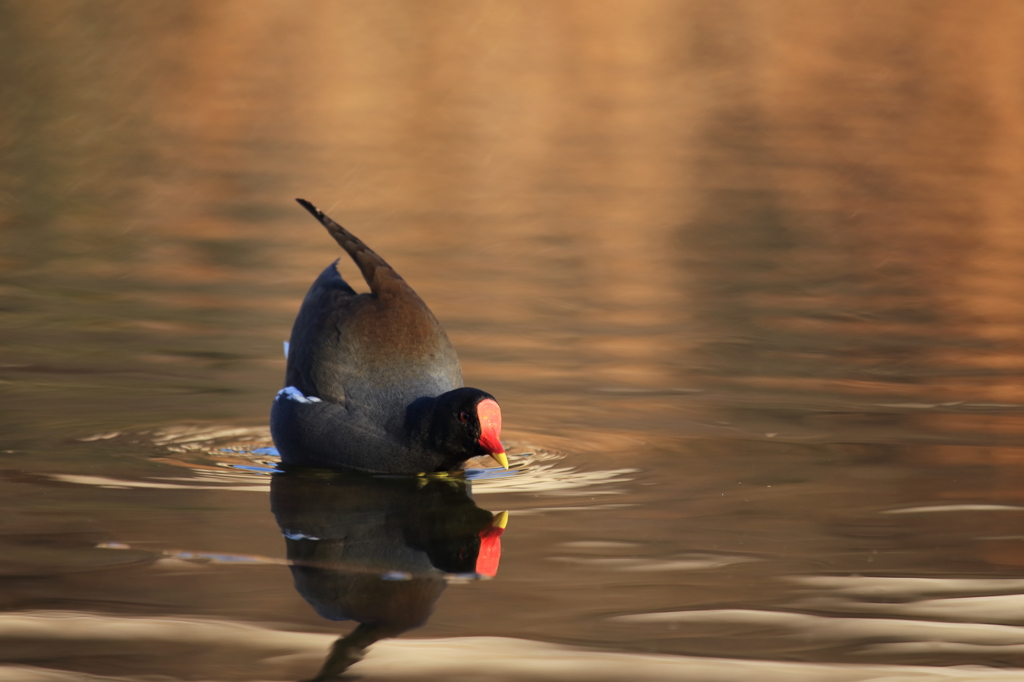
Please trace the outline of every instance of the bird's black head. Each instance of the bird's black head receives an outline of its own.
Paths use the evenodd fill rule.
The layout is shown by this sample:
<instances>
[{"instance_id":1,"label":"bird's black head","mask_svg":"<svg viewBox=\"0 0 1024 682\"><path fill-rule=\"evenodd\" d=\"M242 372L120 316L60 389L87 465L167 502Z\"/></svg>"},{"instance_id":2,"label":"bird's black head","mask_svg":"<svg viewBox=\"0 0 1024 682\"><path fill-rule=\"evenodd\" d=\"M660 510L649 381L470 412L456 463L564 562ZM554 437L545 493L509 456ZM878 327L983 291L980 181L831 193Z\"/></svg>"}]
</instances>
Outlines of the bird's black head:
<instances>
[{"instance_id":1,"label":"bird's black head","mask_svg":"<svg viewBox=\"0 0 1024 682\"><path fill-rule=\"evenodd\" d=\"M507 458L500 440L501 414L497 401L489 394L476 388L459 388L443 394L434 399L433 413L429 429L429 438L433 447L451 457L450 461L455 467L470 458L488 454L504 467L508 468Z\"/></svg>"}]
</instances>

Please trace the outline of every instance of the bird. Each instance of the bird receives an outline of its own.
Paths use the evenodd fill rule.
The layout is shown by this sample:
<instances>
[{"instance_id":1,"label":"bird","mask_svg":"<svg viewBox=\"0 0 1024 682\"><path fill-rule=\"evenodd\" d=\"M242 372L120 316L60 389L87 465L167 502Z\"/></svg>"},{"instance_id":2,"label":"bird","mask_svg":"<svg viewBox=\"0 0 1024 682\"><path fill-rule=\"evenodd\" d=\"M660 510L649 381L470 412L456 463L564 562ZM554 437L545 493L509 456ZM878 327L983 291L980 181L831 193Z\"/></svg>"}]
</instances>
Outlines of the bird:
<instances>
[{"instance_id":1,"label":"bird","mask_svg":"<svg viewBox=\"0 0 1024 682\"><path fill-rule=\"evenodd\" d=\"M303 198L296 201L310 212L353 260L371 291L359 294L340 276L337 259L316 278L301 304L287 347L285 387L276 394L271 411L271 435L284 465L336 469L383 474L412 474L455 471L471 458L489 455L507 470L508 460L500 440L501 410L495 396L479 389L465 387L457 354L444 329L421 298L394 269L362 241Z\"/></svg>"}]
</instances>

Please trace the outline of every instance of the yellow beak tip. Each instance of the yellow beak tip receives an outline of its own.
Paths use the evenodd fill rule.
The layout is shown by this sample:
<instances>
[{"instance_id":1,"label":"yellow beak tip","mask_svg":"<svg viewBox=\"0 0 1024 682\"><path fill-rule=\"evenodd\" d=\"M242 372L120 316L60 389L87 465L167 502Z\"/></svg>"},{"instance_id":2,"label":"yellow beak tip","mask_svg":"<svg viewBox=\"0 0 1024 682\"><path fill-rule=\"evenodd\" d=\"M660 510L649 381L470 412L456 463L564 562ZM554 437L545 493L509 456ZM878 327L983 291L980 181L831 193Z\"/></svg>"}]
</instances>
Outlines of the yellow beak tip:
<instances>
[{"instance_id":1,"label":"yellow beak tip","mask_svg":"<svg viewBox=\"0 0 1024 682\"><path fill-rule=\"evenodd\" d=\"M509 511L502 511L495 514L492 523L493 527L502 529L506 528L508 521L509 515Z\"/></svg>"},{"instance_id":2,"label":"yellow beak tip","mask_svg":"<svg viewBox=\"0 0 1024 682\"><path fill-rule=\"evenodd\" d=\"M492 453L491 455L505 470L509 469L508 460L505 452L500 452L498 453Z\"/></svg>"}]
</instances>

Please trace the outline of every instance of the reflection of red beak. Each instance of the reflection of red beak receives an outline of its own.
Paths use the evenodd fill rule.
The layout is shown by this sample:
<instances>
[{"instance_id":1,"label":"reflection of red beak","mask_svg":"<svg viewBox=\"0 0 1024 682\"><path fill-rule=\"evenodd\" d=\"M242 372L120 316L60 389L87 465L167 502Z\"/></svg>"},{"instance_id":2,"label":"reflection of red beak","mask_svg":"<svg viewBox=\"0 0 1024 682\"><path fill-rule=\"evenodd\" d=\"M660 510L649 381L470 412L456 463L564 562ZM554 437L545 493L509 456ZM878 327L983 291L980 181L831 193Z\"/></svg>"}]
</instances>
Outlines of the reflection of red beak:
<instances>
[{"instance_id":1,"label":"reflection of red beak","mask_svg":"<svg viewBox=\"0 0 1024 682\"><path fill-rule=\"evenodd\" d=\"M481 430L481 435L478 442L481 447L506 469L508 469L508 461L502 445L499 439L501 427L501 415L500 408L495 400L484 399L477 406L477 415Z\"/></svg>"},{"instance_id":2,"label":"reflection of red beak","mask_svg":"<svg viewBox=\"0 0 1024 682\"><path fill-rule=\"evenodd\" d=\"M496 513L490 524L479 533L480 541L480 547L476 564L476 572L481 575L493 578L497 573L501 552L500 537L506 527L508 519L508 511Z\"/></svg>"}]
</instances>

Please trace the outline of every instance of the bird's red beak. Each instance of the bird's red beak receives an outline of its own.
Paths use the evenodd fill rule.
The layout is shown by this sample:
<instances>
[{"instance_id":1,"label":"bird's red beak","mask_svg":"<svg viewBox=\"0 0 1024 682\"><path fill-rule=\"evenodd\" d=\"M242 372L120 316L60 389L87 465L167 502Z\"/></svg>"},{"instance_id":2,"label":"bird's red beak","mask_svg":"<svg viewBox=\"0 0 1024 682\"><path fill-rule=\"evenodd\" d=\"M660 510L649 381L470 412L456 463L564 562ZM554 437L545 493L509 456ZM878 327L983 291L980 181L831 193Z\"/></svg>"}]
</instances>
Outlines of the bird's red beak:
<instances>
[{"instance_id":1,"label":"bird's red beak","mask_svg":"<svg viewBox=\"0 0 1024 682\"><path fill-rule=\"evenodd\" d=\"M508 469L508 461L502 445L499 439L501 427L501 414L499 405L493 399L486 399L477 404L477 414L481 429L481 435L478 442L481 447L506 469Z\"/></svg>"},{"instance_id":2,"label":"bird's red beak","mask_svg":"<svg viewBox=\"0 0 1024 682\"><path fill-rule=\"evenodd\" d=\"M480 541L480 547L476 564L476 572L482 576L493 577L497 574L501 551L500 537L506 527L509 515L507 511L496 513L490 524L479 533Z\"/></svg>"}]
</instances>

